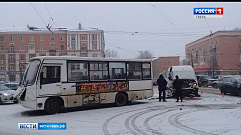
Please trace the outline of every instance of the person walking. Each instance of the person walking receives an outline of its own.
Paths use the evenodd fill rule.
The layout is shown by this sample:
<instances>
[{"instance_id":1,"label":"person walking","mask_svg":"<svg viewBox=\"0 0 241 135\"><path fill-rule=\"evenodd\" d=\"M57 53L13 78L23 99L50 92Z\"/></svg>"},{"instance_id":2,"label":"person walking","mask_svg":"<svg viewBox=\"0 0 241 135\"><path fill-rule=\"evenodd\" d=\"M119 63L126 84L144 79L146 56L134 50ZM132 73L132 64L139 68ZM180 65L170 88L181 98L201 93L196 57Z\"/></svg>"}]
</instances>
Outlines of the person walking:
<instances>
[{"instance_id":1,"label":"person walking","mask_svg":"<svg viewBox=\"0 0 241 135\"><path fill-rule=\"evenodd\" d=\"M162 98L164 103L165 102L166 102L165 98L166 94L165 91L167 88L166 89L167 82L163 76L162 73L159 77L158 81L157 79L159 94L159 100L160 102ZM161 99L161 92L163 96L162 97Z\"/></svg>"},{"instance_id":2,"label":"person walking","mask_svg":"<svg viewBox=\"0 0 241 135\"><path fill-rule=\"evenodd\" d=\"M179 96L182 103L183 98L182 95L182 87L183 83L182 80L179 79L178 75L176 75L176 78L173 83L173 87L176 91L177 101L175 102L179 102Z\"/></svg>"}]
</instances>

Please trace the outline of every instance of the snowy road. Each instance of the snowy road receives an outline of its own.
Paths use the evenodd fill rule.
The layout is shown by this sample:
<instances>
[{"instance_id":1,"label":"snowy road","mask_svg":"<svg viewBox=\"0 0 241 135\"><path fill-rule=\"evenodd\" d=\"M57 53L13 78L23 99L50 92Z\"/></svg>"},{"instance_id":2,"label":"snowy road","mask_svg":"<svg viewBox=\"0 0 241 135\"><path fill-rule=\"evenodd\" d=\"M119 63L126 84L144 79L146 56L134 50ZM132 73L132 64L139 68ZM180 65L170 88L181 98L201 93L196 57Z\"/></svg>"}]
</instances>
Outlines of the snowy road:
<instances>
[{"instance_id":1,"label":"snowy road","mask_svg":"<svg viewBox=\"0 0 241 135\"><path fill-rule=\"evenodd\" d=\"M226 96L204 93L200 93L201 97L195 98L185 98L183 102L176 103L174 99L167 99L168 102L158 102L157 92L152 99L138 101L126 106L120 107L116 107L109 105L82 109L78 108L74 109L69 109L67 113L61 113L53 115L47 115L42 111L36 111L27 109L18 104L0 105L0 135L34 135L32 134L41 135L43 134L50 135L114 135L189 135L197 134L200 135L239 135L241 131L241 97L230 96ZM35 123L67 123L67 130L22 130L18 129L18 122Z\"/></svg>"}]
</instances>

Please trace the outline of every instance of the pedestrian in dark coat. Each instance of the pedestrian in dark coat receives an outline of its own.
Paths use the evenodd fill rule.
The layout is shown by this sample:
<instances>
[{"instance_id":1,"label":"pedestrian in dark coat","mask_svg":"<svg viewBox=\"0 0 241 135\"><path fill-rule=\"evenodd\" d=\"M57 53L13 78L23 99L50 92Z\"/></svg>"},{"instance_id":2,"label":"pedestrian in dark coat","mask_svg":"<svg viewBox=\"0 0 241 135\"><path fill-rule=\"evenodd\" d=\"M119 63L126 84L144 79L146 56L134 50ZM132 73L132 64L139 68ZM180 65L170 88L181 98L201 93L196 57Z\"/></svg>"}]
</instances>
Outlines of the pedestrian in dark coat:
<instances>
[{"instance_id":1,"label":"pedestrian in dark coat","mask_svg":"<svg viewBox=\"0 0 241 135\"><path fill-rule=\"evenodd\" d=\"M178 75L176 75L176 78L173 83L173 87L176 91L177 101L175 102L179 102L179 96L182 103L183 98L182 95L182 88L183 84L182 80L179 79Z\"/></svg>"},{"instance_id":2,"label":"pedestrian in dark coat","mask_svg":"<svg viewBox=\"0 0 241 135\"><path fill-rule=\"evenodd\" d=\"M158 81L157 79L159 94L159 101L161 101L161 92L163 96L162 95L163 102L166 102L165 98L166 94L165 91L167 88L166 89L167 82L163 76L162 73L159 77Z\"/></svg>"}]
</instances>

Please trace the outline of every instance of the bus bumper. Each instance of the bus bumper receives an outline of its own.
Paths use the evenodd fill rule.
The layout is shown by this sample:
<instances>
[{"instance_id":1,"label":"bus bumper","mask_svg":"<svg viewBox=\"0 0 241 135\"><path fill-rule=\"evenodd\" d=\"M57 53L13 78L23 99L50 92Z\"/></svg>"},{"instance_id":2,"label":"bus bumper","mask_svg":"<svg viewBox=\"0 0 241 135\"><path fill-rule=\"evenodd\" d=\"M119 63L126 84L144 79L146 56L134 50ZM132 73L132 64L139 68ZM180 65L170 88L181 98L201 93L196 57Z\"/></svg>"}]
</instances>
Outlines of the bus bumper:
<instances>
[{"instance_id":1,"label":"bus bumper","mask_svg":"<svg viewBox=\"0 0 241 135\"><path fill-rule=\"evenodd\" d=\"M36 103L36 101L27 101L19 100L19 105L20 103L23 107L31 109L38 109Z\"/></svg>"}]
</instances>

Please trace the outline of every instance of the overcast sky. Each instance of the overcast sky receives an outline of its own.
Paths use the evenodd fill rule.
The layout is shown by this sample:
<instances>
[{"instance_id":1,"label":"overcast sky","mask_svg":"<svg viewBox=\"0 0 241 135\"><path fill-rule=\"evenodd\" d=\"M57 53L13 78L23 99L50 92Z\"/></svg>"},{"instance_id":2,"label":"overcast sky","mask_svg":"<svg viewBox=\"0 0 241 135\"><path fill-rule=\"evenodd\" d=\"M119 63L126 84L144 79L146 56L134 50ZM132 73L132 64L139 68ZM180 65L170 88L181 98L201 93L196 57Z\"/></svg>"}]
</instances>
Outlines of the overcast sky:
<instances>
[{"instance_id":1,"label":"overcast sky","mask_svg":"<svg viewBox=\"0 0 241 135\"><path fill-rule=\"evenodd\" d=\"M217 2L213 3L209 2L146 2L92 2L88 3L84 2L72 2L68 3L58 2L26 2L12 3L0 2L0 31L8 30L13 28L18 30L25 29L27 25L34 26L41 28L46 28L46 25L50 24L54 28L62 27L70 29L77 29L79 21L84 29L96 28L104 30L105 36L106 49L114 50L118 51L119 58L133 58L137 57L140 51L150 50L154 57L169 56L180 56L183 60L185 57L185 45L202 37L210 33L210 29L213 33L219 30L230 30L236 27L241 28L241 2ZM224 11L224 17L221 19L195 19L193 13L193 8L200 7L223 7ZM52 17L53 20L49 19Z\"/></svg>"}]
</instances>

